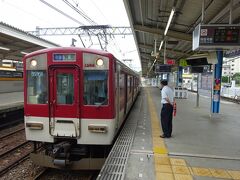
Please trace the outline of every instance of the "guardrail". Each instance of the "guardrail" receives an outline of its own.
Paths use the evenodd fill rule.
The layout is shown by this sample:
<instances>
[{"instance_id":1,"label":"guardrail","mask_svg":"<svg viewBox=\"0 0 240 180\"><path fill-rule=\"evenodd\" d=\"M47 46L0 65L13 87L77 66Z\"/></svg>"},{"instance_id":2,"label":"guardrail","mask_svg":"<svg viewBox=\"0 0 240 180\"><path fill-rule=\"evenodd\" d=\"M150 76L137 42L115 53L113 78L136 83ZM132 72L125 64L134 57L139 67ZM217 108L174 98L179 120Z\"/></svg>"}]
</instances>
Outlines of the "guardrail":
<instances>
[{"instance_id":1,"label":"guardrail","mask_svg":"<svg viewBox=\"0 0 240 180\"><path fill-rule=\"evenodd\" d=\"M221 96L221 100L222 99L232 102L239 104L240 104L240 96L237 96L237 94L234 98L223 96ZM196 93L198 91L188 89L188 91Z\"/></svg>"}]
</instances>

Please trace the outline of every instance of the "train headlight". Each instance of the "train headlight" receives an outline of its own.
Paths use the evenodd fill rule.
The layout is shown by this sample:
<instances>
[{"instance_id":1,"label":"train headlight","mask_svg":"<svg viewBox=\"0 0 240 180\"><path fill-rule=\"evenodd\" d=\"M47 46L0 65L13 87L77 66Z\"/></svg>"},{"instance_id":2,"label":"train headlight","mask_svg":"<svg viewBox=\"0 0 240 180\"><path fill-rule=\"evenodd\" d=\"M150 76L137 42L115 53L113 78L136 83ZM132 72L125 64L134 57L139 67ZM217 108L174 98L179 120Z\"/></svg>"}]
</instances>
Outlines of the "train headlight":
<instances>
[{"instance_id":1,"label":"train headlight","mask_svg":"<svg viewBox=\"0 0 240 180\"><path fill-rule=\"evenodd\" d=\"M37 61L34 59L32 60L31 61L31 66L35 67L37 65Z\"/></svg>"},{"instance_id":2,"label":"train headlight","mask_svg":"<svg viewBox=\"0 0 240 180\"><path fill-rule=\"evenodd\" d=\"M102 59L97 59L96 61L96 65L99 66L103 66L103 64L104 64Z\"/></svg>"}]
</instances>

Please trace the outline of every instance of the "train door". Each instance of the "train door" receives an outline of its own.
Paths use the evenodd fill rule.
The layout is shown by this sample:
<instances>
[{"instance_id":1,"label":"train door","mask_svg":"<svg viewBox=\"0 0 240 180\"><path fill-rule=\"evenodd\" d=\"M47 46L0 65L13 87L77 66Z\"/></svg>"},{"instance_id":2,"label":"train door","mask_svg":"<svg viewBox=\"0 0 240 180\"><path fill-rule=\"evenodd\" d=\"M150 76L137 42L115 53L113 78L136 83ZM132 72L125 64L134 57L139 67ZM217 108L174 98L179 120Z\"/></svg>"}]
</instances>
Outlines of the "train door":
<instances>
[{"instance_id":1,"label":"train door","mask_svg":"<svg viewBox=\"0 0 240 180\"><path fill-rule=\"evenodd\" d=\"M124 97L125 98L124 105L124 114L128 113L127 112L128 97L128 76L129 75L125 74L125 80L124 84L125 88Z\"/></svg>"},{"instance_id":2,"label":"train door","mask_svg":"<svg viewBox=\"0 0 240 180\"><path fill-rule=\"evenodd\" d=\"M135 80L134 82L134 76L132 76L132 85L131 83L132 89L132 103L134 101L135 89L134 90L135 85L134 87Z\"/></svg>"},{"instance_id":3,"label":"train door","mask_svg":"<svg viewBox=\"0 0 240 180\"><path fill-rule=\"evenodd\" d=\"M121 126L120 121L120 113L119 115L120 111L120 65L116 63L115 66L116 69L115 74L115 104L116 110L115 108L116 114L116 129L117 129Z\"/></svg>"},{"instance_id":4,"label":"train door","mask_svg":"<svg viewBox=\"0 0 240 180\"><path fill-rule=\"evenodd\" d=\"M62 67L58 67L56 66L49 69L49 112L50 130L50 134L57 137L78 137L80 134L80 121L79 116L80 118L79 101L79 70L76 66Z\"/></svg>"}]
</instances>

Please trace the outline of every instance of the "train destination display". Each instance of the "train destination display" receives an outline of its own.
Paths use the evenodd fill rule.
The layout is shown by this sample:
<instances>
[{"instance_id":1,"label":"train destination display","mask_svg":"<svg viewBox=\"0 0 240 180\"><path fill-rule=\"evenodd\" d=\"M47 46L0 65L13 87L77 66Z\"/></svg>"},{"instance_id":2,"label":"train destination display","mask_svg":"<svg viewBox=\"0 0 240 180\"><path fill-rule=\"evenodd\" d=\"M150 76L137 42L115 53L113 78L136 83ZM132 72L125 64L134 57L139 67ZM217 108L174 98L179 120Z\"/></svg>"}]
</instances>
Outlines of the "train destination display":
<instances>
[{"instance_id":1,"label":"train destination display","mask_svg":"<svg viewBox=\"0 0 240 180\"><path fill-rule=\"evenodd\" d=\"M163 64L159 65L161 64L156 64L155 67L155 73L170 73L171 71L171 65L161 65Z\"/></svg>"},{"instance_id":2,"label":"train destination display","mask_svg":"<svg viewBox=\"0 0 240 180\"><path fill-rule=\"evenodd\" d=\"M193 33L193 50L207 50L226 49L230 49L238 47L240 44L240 26L238 25L218 25L214 24L216 25L201 25L197 26Z\"/></svg>"}]
</instances>

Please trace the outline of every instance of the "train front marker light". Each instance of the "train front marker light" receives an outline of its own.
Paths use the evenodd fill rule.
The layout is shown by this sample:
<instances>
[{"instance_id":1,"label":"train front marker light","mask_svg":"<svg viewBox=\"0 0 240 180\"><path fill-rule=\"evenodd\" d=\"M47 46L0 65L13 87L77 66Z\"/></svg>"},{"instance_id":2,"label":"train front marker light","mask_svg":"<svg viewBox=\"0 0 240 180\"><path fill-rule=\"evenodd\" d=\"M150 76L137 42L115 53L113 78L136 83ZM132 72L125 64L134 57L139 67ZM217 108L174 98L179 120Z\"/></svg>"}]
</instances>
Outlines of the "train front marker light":
<instances>
[{"instance_id":1,"label":"train front marker light","mask_svg":"<svg viewBox=\"0 0 240 180\"><path fill-rule=\"evenodd\" d=\"M96 61L96 65L99 66L103 66L103 60L101 59L97 59Z\"/></svg>"},{"instance_id":2,"label":"train front marker light","mask_svg":"<svg viewBox=\"0 0 240 180\"><path fill-rule=\"evenodd\" d=\"M31 66L35 67L37 65L37 61L33 59L32 61L31 59Z\"/></svg>"}]
</instances>

